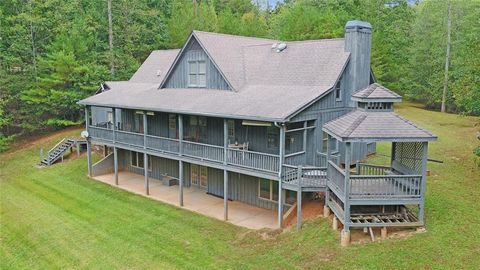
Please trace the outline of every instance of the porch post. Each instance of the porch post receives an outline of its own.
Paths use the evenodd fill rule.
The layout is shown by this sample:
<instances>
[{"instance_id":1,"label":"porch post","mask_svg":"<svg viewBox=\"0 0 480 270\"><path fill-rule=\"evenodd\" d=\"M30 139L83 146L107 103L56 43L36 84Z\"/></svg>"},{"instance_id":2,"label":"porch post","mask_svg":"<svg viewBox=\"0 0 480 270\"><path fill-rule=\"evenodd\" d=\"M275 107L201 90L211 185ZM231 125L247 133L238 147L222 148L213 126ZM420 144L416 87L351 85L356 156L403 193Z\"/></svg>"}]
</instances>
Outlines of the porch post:
<instances>
[{"instance_id":1,"label":"porch post","mask_svg":"<svg viewBox=\"0 0 480 270\"><path fill-rule=\"evenodd\" d=\"M349 182L350 175L351 153L351 142L346 142L345 147L345 169L344 192L344 227L341 233L341 246L345 246L349 245L350 241L350 232L349 228L350 218L350 206L349 202L350 186L350 180Z\"/></svg>"},{"instance_id":2,"label":"porch post","mask_svg":"<svg viewBox=\"0 0 480 270\"><path fill-rule=\"evenodd\" d=\"M422 168L421 176L422 174L421 191L421 203L419 206L419 220L424 226L425 224L424 218L425 214L425 201L426 181L427 162L428 158L428 142L423 142L422 145L422 165L421 170Z\"/></svg>"},{"instance_id":3,"label":"porch post","mask_svg":"<svg viewBox=\"0 0 480 270\"><path fill-rule=\"evenodd\" d=\"M87 150L87 158L88 176L91 177L92 175L92 167L91 148L91 143L89 138L86 138ZM89 106L86 106L85 109L85 113L86 129L88 132L89 120Z\"/></svg>"},{"instance_id":4,"label":"porch post","mask_svg":"<svg viewBox=\"0 0 480 270\"><path fill-rule=\"evenodd\" d=\"M224 172L224 220L228 220L228 171L226 170L227 162L227 157L228 137L228 126L227 119L224 119L224 167L225 165Z\"/></svg>"},{"instance_id":5,"label":"porch post","mask_svg":"<svg viewBox=\"0 0 480 270\"><path fill-rule=\"evenodd\" d=\"M184 180L183 165L183 161L179 159L179 205L182 206L184 205L183 198L183 185ZM181 157L183 150L183 117L180 113L178 116L178 120L179 144L179 154Z\"/></svg>"},{"instance_id":6,"label":"porch post","mask_svg":"<svg viewBox=\"0 0 480 270\"><path fill-rule=\"evenodd\" d=\"M328 176L327 174L326 188L325 195L324 210L323 214L326 219L330 214L330 209L327 204L329 200L329 195L328 180ZM327 147L326 151L327 151L326 161L327 173L328 171L330 156L330 152L331 148L330 141L330 136L327 132Z\"/></svg>"},{"instance_id":7,"label":"porch post","mask_svg":"<svg viewBox=\"0 0 480 270\"><path fill-rule=\"evenodd\" d=\"M116 137L115 139L116 135L116 110L115 108L111 108L112 110L112 118L113 122L112 131L112 141L115 146Z\"/></svg>"},{"instance_id":8,"label":"porch post","mask_svg":"<svg viewBox=\"0 0 480 270\"><path fill-rule=\"evenodd\" d=\"M307 148L307 121L304 121L303 139L303 151L305 152L304 157L305 157L304 161L306 164L307 160L307 152L306 154Z\"/></svg>"},{"instance_id":9,"label":"porch post","mask_svg":"<svg viewBox=\"0 0 480 270\"><path fill-rule=\"evenodd\" d=\"M144 144L143 142L144 148L144 169L145 191L146 195L149 195L149 181L148 168L149 160L148 162L147 146L147 136L148 128L147 113L145 110L143 116L144 137Z\"/></svg>"},{"instance_id":10,"label":"porch post","mask_svg":"<svg viewBox=\"0 0 480 270\"><path fill-rule=\"evenodd\" d=\"M283 193L282 181L283 169L283 165L285 149L285 125L280 126L279 151L279 166L278 179L279 183L278 200L278 224L279 228L282 228L283 224L283 206L284 202Z\"/></svg>"},{"instance_id":11,"label":"porch post","mask_svg":"<svg viewBox=\"0 0 480 270\"><path fill-rule=\"evenodd\" d=\"M118 177L118 151L116 146L113 147L114 155L114 167L115 181L115 185L117 185L119 184Z\"/></svg>"},{"instance_id":12,"label":"porch post","mask_svg":"<svg viewBox=\"0 0 480 270\"><path fill-rule=\"evenodd\" d=\"M300 231L302 224L302 188L301 181L303 173L302 170L303 170L302 166L299 166L297 170L298 187L297 192L297 231Z\"/></svg>"}]
</instances>

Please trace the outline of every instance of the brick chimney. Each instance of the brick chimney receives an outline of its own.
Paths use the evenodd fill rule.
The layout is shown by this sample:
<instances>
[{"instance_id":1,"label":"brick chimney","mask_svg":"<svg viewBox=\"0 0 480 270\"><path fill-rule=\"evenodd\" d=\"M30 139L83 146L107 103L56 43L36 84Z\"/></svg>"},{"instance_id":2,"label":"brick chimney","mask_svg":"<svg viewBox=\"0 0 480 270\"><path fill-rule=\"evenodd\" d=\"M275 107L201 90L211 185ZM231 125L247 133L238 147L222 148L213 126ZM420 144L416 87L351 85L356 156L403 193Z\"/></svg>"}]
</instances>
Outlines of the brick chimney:
<instances>
[{"instance_id":1,"label":"brick chimney","mask_svg":"<svg viewBox=\"0 0 480 270\"><path fill-rule=\"evenodd\" d=\"M353 93L366 87L370 84L371 50L371 32L372 28L370 23L356 20L352 21L348 21L345 26L345 51L350 52L350 60L346 70L346 93L349 98ZM355 103L350 98L347 106L351 107L355 107Z\"/></svg>"}]
</instances>

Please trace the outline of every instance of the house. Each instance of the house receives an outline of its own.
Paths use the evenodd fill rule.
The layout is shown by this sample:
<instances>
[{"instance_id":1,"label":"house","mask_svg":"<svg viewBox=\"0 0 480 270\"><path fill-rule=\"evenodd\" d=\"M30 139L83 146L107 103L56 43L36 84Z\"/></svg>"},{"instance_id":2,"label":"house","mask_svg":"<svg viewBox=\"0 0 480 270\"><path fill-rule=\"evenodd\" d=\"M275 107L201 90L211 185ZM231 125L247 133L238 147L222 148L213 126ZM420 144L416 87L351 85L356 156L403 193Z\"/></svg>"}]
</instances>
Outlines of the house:
<instances>
[{"instance_id":1,"label":"house","mask_svg":"<svg viewBox=\"0 0 480 270\"><path fill-rule=\"evenodd\" d=\"M282 227L286 210L296 203L298 226L301 222L302 198L312 193L325 193L325 214L334 213L334 224L343 223L342 243L349 244L350 228L402 226L423 226L427 143L437 137L393 113L393 103L401 101L401 96L376 83L370 67L371 49L371 27L369 23L349 20L345 28L345 38L288 42L266 39L193 31L181 49L153 51L129 81L105 82L102 92L78 102L86 107L85 113L88 136L88 171L90 176L108 173L113 174L117 185L120 170L144 176L144 193L149 194L152 183L160 181L167 186L176 186L179 206L184 206L184 189L196 189L224 199L223 216L226 221L229 217L228 204L237 202L276 212L277 226ZM360 163L370 154L374 153L377 141L392 141L391 164L382 167ZM106 145L112 153L96 164L92 164L91 144Z\"/></svg>"}]
</instances>

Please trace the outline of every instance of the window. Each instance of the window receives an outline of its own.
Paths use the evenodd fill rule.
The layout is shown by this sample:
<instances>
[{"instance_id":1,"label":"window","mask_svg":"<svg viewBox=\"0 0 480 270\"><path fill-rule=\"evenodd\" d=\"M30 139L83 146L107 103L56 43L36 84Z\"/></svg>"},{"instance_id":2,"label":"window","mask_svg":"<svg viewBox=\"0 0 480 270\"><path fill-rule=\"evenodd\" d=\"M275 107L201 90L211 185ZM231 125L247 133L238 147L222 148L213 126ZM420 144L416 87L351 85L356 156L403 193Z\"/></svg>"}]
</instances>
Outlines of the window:
<instances>
[{"instance_id":1,"label":"window","mask_svg":"<svg viewBox=\"0 0 480 270\"><path fill-rule=\"evenodd\" d=\"M265 179L260 179L259 182L259 198L260 198L273 201L278 201L278 188L279 190L278 182L276 181Z\"/></svg>"},{"instance_id":2,"label":"window","mask_svg":"<svg viewBox=\"0 0 480 270\"><path fill-rule=\"evenodd\" d=\"M342 100L341 85L341 78L337 83L335 87L335 97L336 101L340 101Z\"/></svg>"},{"instance_id":3,"label":"window","mask_svg":"<svg viewBox=\"0 0 480 270\"><path fill-rule=\"evenodd\" d=\"M107 111L107 122L112 123L113 123L113 112L111 111Z\"/></svg>"},{"instance_id":4,"label":"window","mask_svg":"<svg viewBox=\"0 0 480 270\"><path fill-rule=\"evenodd\" d=\"M231 139L235 140L235 121L233 120L229 120L227 121L228 131L228 137Z\"/></svg>"},{"instance_id":5,"label":"window","mask_svg":"<svg viewBox=\"0 0 480 270\"><path fill-rule=\"evenodd\" d=\"M140 168L144 168L144 155L143 153L131 151L131 166L134 167ZM152 170L152 160L149 156L148 161L148 170Z\"/></svg>"},{"instance_id":6,"label":"window","mask_svg":"<svg viewBox=\"0 0 480 270\"><path fill-rule=\"evenodd\" d=\"M177 118L175 114L169 114L168 117L168 133L169 138L178 138L177 131Z\"/></svg>"},{"instance_id":7,"label":"window","mask_svg":"<svg viewBox=\"0 0 480 270\"><path fill-rule=\"evenodd\" d=\"M267 128L267 148L270 149L274 149L278 147L279 143L279 130L276 128L272 126L268 127Z\"/></svg>"},{"instance_id":8,"label":"window","mask_svg":"<svg viewBox=\"0 0 480 270\"><path fill-rule=\"evenodd\" d=\"M203 188L206 188L208 184L208 169L207 167L194 164L191 164L191 181L192 185L199 186Z\"/></svg>"},{"instance_id":9,"label":"window","mask_svg":"<svg viewBox=\"0 0 480 270\"><path fill-rule=\"evenodd\" d=\"M327 152L328 134L325 132L323 132L322 147L322 153L327 153ZM338 140L334 139L336 138L331 138L332 145L331 146L331 153L334 152L338 151Z\"/></svg>"},{"instance_id":10,"label":"window","mask_svg":"<svg viewBox=\"0 0 480 270\"><path fill-rule=\"evenodd\" d=\"M142 133L144 132L143 121L143 112L135 112L134 117L133 133L134 132L138 133Z\"/></svg>"},{"instance_id":11,"label":"window","mask_svg":"<svg viewBox=\"0 0 480 270\"><path fill-rule=\"evenodd\" d=\"M188 86L191 87L206 87L206 62L203 60L199 60L197 61L188 61Z\"/></svg>"}]
</instances>

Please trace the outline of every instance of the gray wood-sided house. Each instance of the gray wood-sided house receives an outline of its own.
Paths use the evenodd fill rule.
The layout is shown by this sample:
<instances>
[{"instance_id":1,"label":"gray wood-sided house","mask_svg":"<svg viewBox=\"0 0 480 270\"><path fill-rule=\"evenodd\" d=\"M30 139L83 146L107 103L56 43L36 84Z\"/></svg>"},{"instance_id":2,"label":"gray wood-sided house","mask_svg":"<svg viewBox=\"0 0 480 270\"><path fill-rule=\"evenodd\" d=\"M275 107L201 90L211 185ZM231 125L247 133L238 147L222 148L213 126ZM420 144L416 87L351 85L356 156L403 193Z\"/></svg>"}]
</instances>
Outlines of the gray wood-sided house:
<instances>
[{"instance_id":1,"label":"gray wood-sided house","mask_svg":"<svg viewBox=\"0 0 480 270\"><path fill-rule=\"evenodd\" d=\"M112 169L116 176L122 170L144 175L146 193L150 182L168 177L178 180L180 205L182 205L184 187L204 189L207 193L224 198L225 205L231 200L278 211L278 227L282 226L282 217L291 202L301 203L302 194L316 192L325 193L325 214L334 213L335 221L343 224L342 241L346 243L350 240L350 228L401 226L423 226L427 153L427 142L436 140L436 136L393 113L393 103L401 101L401 96L376 83L370 67L371 55L371 27L369 23L351 20L345 26L345 38L287 42L275 40L193 31L182 49L153 51L129 81L113 81L103 83L101 92L78 102L86 107L88 139L88 174L93 175ZM378 141L392 142L391 163L386 166L375 166L362 163L375 149ZM92 143L110 147L112 162L92 166L90 151ZM229 212L225 206L225 218Z\"/></svg>"}]
</instances>

